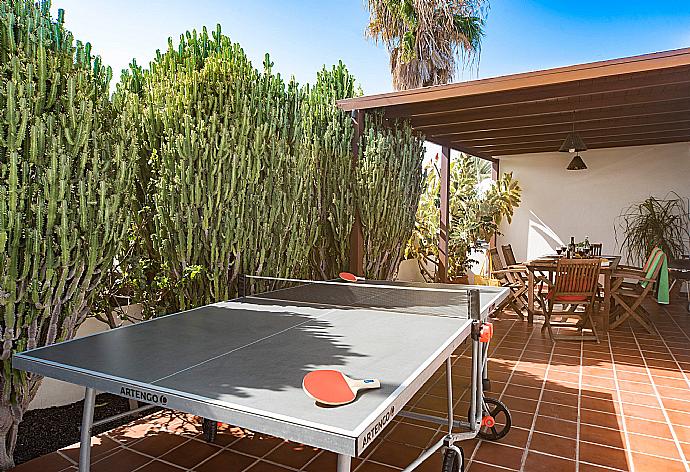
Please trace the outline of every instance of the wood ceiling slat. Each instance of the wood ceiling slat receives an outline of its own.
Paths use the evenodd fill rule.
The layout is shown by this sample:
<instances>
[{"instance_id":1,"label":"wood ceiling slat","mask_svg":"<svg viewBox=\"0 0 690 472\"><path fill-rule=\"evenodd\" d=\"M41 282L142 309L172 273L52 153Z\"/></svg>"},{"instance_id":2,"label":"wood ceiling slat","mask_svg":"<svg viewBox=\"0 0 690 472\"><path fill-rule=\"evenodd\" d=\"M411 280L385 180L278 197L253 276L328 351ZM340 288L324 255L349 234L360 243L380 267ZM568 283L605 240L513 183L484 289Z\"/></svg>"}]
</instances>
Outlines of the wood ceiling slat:
<instances>
[{"instance_id":1,"label":"wood ceiling slat","mask_svg":"<svg viewBox=\"0 0 690 472\"><path fill-rule=\"evenodd\" d=\"M577 132L584 132L598 130L619 130L652 128L657 129L667 129L668 127L682 125L690 123L690 109L680 112L647 116L625 117L600 120L593 120L589 122L578 122L576 126ZM437 137L459 142L501 138L518 138L526 136L551 135L557 134L563 136L572 130L572 123L541 123L534 126L521 126L509 128L498 128L473 131L460 131L433 135Z\"/></svg>"},{"instance_id":2,"label":"wood ceiling slat","mask_svg":"<svg viewBox=\"0 0 690 472\"><path fill-rule=\"evenodd\" d=\"M528 145L541 146L539 145L551 146L552 150L557 151L563 141L563 137L541 136L527 137L520 139L513 139L509 138L493 140L479 141L462 141L461 143L479 150L483 150L499 148L503 146L523 146ZM588 135L581 135L588 148L590 143L595 143L603 140L616 141L621 140L644 139L650 139L656 137L663 138L671 136L682 136L690 134L690 126L686 126L667 130L659 130L646 133L612 133L608 134L592 133ZM451 144L459 144L460 142L451 141Z\"/></svg>"},{"instance_id":3,"label":"wood ceiling slat","mask_svg":"<svg viewBox=\"0 0 690 472\"><path fill-rule=\"evenodd\" d=\"M431 129L414 128L427 135L441 135L458 131L475 131L524 127L534 127L557 124L572 124L572 112L564 111L548 115L513 116L507 117L449 124L444 126ZM673 116L684 115L690 108L690 99L674 101L672 103L664 102L632 105L628 107L605 108L588 111L575 119L576 126L598 120L633 118L649 116L665 116L669 118Z\"/></svg>"},{"instance_id":4,"label":"wood ceiling slat","mask_svg":"<svg viewBox=\"0 0 690 472\"><path fill-rule=\"evenodd\" d=\"M631 74L623 80L618 77L544 86L539 86L513 91L451 98L436 102L427 102L389 107L385 109L386 116L392 118L406 117L411 118L433 117L442 120L444 116L462 110L466 111L502 107L513 105L521 106L546 101L569 99L574 100L581 98L601 96L605 97L614 94L634 96L639 95L656 95L664 87L686 87L690 85L690 66L670 71L657 71Z\"/></svg>"},{"instance_id":5,"label":"wood ceiling slat","mask_svg":"<svg viewBox=\"0 0 690 472\"><path fill-rule=\"evenodd\" d=\"M661 127L631 130L630 128L626 129L612 130L592 130L588 132L580 132L580 134L586 144L597 141L602 138L624 137L625 138L642 137L646 136L651 137L655 136L664 137L668 135L690 134L690 121L684 126L678 125L671 127ZM453 144L461 143L479 149L485 149L489 147L505 145L521 145L527 143L557 143L556 151L565 138L564 134L539 134L530 136L499 138L489 138L477 140L467 139L449 141Z\"/></svg>"},{"instance_id":6,"label":"wood ceiling slat","mask_svg":"<svg viewBox=\"0 0 690 472\"><path fill-rule=\"evenodd\" d=\"M620 147L645 145L662 144L681 142L690 142L690 134L673 136L662 138L657 138L635 139L615 141L605 141L588 143L588 149L598 149ZM495 157L519 154L550 152L558 151L553 146L554 142L548 145L544 144L545 145L533 146L528 145L524 147L518 146L495 147L488 149L483 149L481 152ZM586 160L586 152L581 154Z\"/></svg>"},{"instance_id":7,"label":"wood ceiling slat","mask_svg":"<svg viewBox=\"0 0 690 472\"><path fill-rule=\"evenodd\" d=\"M500 109L487 109L459 111L439 119L433 116L417 118L411 118L410 122L414 128L424 132L433 132L440 128L471 122L485 121L509 118L517 118L548 115L555 115L549 118L544 118L544 122L550 122L551 118L572 122L574 110L576 120L587 118L589 114L597 110L621 108L616 114L623 117L626 112L623 108L632 107L636 105L645 107L666 102L665 110L673 110L679 107L687 108L687 104L690 100L690 81L688 86L684 88L673 88L662 95L654 94L646 94L634 97L617 94L590 100L581 100L577 102L555 101L542 102L520 106L509 104Z\"/></svg>"}]
</instances>

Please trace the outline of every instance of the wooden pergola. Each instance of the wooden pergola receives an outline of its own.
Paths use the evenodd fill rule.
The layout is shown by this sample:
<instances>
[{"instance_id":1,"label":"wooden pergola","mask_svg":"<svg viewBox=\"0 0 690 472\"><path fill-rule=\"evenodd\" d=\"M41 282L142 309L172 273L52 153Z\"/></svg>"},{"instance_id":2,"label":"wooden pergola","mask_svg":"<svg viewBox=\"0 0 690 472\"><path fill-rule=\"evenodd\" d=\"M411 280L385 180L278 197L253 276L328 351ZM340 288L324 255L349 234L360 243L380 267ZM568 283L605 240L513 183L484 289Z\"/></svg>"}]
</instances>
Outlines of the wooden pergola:
<instances>
[{"instance_id":1,"label":"wooden pergola","mask_svg":"<svg viewBox=\"0 0 690 472\"><path fill-rule=\"evenodd\" d=\"M450 150L454 149L491 161L497 176L500 156L557 151L567 134L575 128L590 149L669 143L690 141L690 48L465 82L347 99L338 102L339 108L352 113L355 130L353 141L354 160L358 155L358 147L366 113L377 112L389 119L408 119L414 130L423 134L426 140L441 145L441 221L439 275L442 281L446 279L448 236L449 164ZM352 272L362 274L363 241L360 221L357 215L352 235Z\"/></svg>"}]
</instances>

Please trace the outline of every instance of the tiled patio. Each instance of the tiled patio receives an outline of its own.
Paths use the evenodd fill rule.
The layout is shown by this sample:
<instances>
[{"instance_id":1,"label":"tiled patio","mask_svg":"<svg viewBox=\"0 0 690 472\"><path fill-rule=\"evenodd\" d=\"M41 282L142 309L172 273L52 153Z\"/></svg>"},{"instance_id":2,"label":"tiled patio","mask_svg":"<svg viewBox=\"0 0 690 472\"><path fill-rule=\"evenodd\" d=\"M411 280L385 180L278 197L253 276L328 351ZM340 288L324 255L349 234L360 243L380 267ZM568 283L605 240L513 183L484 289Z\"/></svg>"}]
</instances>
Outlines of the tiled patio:
<instances>
[{"instance_id":1,"label":"tiled patio","mask_svg":"<svg viewBox=\"0 0 690 472\"><path fill-rule=\"evenodd\" d=\"M492 395L500 397L512 410L513 430L499 442L472 441L463 444L470 471L507 470L544 471L690 471L690 319L684 299L675 298L671 306L648 305L660 336L650 336L633 325L624 326L612 333L599 344L563 342L553 345L541 335L539 322L533 328L511 316L505 316L495 323L496 333L491 349ZM169 412L161 412L94 438L92 471L96 472L229 471L274 472L285 471L335 471L335 456L330 453L231 427L223 428L215 445L205 443L200 437L199 421L191 416ZM391 424L362 458L353 461L353 471L381 472L398 470L416 457L425 447L442 436L441 428L429 424L403 419ZM16 472L48 472L76 470L78 444L17 467ZM412 402L410 408L425 413L443 413L445 405L444 371L439 371ZM454 364L457 395L465 391L468 380L466 351L459 350ZM441 456L437 454L417 470L441 472ZM467 402L458 395L456 412L467 412Z\"/></svg>"}]
</instances>

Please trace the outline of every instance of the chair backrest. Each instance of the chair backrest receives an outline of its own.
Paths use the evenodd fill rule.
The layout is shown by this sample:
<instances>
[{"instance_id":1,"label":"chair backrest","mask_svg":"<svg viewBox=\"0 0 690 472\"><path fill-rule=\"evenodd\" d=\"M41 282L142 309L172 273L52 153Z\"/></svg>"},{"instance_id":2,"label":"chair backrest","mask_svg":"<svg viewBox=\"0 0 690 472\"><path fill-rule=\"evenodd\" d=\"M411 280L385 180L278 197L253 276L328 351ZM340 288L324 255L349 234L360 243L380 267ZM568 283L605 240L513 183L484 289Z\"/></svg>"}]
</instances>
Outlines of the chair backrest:
<instances>
[{"instance_id":1,"label":"chair backrest","mask_svg":"<svg viewBox=\"0 0 690 472\"><path fill-rule=\"evenodd\" d=\"M498 251L496 247L491 247L488 251L489 262L492 271L498 271L506 269L501 259ZM495 278L503 282L510 282L510 280L506 274L496 274Z\"/></svg>"},{"instance_id":2,"label":"chair backrest","mask_svg":"<svg viewBox=\"0 0 690 472\"><path fill-rule=\"evenodd\" d=\"M517 262L511 245L509 244L507 245L502 245L501 247L504 259L507 266L517 265Z\"/></svg>"},{"instance_id":3,"label":"chair backrest","mask_svg":"<svg viewBox=\"0 0 690 472\"><path fill-rule=\"evenodd\" d=\"M601 265L601 259L570 259L562 258L558 260L555 276L554 291L554 296L565 295L579 295L590 298L597 293L599 276Z\"/></svg>"},{"instance_id":4,"label":"chair backrest","mask_svg":"<svg viewBox=\"0 0 690 472\"><path fill-rule=\"evenodd\" d=\"M657 247L654 247L650 253L642 269L645 273L648 271L653 262L660 252L662 252L661 248Z\"/></svg>"},{"instance_id":5,"label":"chair backrest","mask_svg":"<svg viewBox=\"0 0 690 472\"><path fill-rule=\"evenodd\" d=\"M601 256L602 254L602 250L603 244L601 243L595 243L590 245L591 251L591 255L594 256Z\"/></svg>"},{"instance_id":6,"label":"chair backrest","mask_svg":"<svg viewBox=\"0 0 690 472\"><path fill-rule=\"evenodd\" d=\"M502 270L506 268L503 263L501 259L497 248L491 247L488 252L492 269L493 270Z\"/></svg>"},{"instance_id":7,"label":"chair backrest","mask_svg":"<svg viewBox=\"0 0 690 472\"><path fill-rule=\"evenodd\" d=\"M645 274L645 278L652 281L652 283L656 281L663 266L663 263L666 257L665 253L659 248L655 248L647 262L646 267ZM645 289L649 283L648 281L641 281L640 286Z\"/></svg>"}]
</instances>

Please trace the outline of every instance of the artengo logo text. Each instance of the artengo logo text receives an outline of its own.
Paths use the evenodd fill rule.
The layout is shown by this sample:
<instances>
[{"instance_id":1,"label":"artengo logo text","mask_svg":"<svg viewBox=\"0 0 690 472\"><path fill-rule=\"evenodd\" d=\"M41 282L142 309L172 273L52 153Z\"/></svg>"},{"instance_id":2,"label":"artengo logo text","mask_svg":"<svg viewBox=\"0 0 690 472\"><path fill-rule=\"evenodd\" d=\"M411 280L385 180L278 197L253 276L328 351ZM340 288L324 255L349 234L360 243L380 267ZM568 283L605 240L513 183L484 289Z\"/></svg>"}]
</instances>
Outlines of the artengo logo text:
<instances>
[{"instance_id":1,"label":"artengo logo text","mask_svg":"<svg viewBox=\"0 0 690 472\"><path fill-rule=\"evenodd\" d=\"M148 403L158 404L162 405L166 405L168 400L166 396L133 388L127 387L122 386L120 390L120 395L126 397L132 398L138 400Z\"/></svg>"},{"instance_id":2,"label":"artengo logo text","mask_svg":"<svg viewBox=\"0 0 690 472\"><path fill-rule=\"evenodd\" d=\"M395 411L395 406L391 406L391 407L386 413L382 415L376 423L370 428L362 438L361 446L360 447L360 451L367 447L370 442L378 436L378 435L393 418Z\"/></svg>"}]
</instances>

